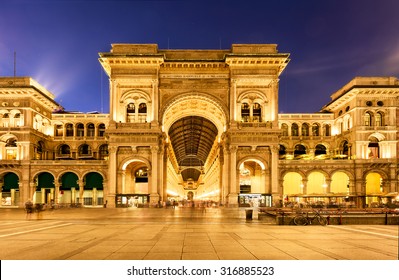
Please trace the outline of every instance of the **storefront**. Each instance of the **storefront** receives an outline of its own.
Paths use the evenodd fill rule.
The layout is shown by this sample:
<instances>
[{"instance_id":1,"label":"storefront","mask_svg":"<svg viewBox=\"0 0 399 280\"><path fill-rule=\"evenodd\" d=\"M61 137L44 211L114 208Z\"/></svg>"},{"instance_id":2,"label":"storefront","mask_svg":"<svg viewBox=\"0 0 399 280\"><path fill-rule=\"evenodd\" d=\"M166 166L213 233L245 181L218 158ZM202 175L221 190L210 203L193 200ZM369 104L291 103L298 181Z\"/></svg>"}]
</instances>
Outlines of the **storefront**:
<instances>
[{"instance_id":1,"label":"storefront","mask_svg":"<svg viewBox=\"0 0 399 280\"><path fill-rule=\"evenodd\" d=\"M240 207L271 207L272 205L272 196L269 194L251 194L245 193L247 194L239 194L238 200L239 206Z\"/></svg>"},{"instance_id":2,"label":"storefront","mask_svg":"<svg viewBox=\"0 0 399 280\"><path fill-rule=\"evenodd\" d=\"M131 207L142 208L149 207L149 195L147 194L117 194L115 198L116 199L115 203L117 208L126 208Z\"/></svg>"}]
</instances>

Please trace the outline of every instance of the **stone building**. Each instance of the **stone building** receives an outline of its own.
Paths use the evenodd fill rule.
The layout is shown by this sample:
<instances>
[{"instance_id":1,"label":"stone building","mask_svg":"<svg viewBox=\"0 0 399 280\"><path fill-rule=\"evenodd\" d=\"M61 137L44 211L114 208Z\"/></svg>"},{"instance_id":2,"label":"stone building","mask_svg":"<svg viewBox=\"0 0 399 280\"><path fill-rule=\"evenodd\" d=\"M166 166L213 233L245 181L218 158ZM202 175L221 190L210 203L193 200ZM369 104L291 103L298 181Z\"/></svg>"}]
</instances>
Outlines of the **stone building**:
<instances>
[{"instance_id":1,"label":"stone building","mask_svg":"<svg viewBox=\"0 0 399 280\"><path fill-rule=\"evenodd\" d=\"M358 77L333 94L331 102L314 114L278 114L279 76L289 63L289 54L278 52L276 44L235 44L228 50L161 50L154 44L113 44L110 52L99 54L99 61L109 77L110 114L70 112L63 109L54 100L54 96L30 77L0 77L0 178L2 206L22 206L28 198L40 203L77 204L86 206L131 207L155 206L161 203L177 201L185 205L204 202L234 206L262 206L317 203L355 205L360 207L392 202L398 189L398 174L397 161L399 114L398 104L399 82L395 77Z\"/></svg>"}]
</instances>

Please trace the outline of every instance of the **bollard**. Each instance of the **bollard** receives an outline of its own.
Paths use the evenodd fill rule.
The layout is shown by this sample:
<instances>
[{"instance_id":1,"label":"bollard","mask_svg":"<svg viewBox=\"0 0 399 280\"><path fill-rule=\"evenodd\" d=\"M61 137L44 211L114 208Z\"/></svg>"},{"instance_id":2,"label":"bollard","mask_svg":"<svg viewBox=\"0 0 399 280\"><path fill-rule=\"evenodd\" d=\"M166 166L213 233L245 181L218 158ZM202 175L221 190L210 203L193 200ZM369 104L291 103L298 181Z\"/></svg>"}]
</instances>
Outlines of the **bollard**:
<instances>
[{"instance_id":1,"label":"bollard","mask_svg":"<svg viewBox=\"0 0 399 280\"><path fill-rule=\"evenodd\" d=\"M247 209L245 210L246 214L246 220L252 220L252 218L253 210L251 209Z\"/></svg>"}]
</instances>

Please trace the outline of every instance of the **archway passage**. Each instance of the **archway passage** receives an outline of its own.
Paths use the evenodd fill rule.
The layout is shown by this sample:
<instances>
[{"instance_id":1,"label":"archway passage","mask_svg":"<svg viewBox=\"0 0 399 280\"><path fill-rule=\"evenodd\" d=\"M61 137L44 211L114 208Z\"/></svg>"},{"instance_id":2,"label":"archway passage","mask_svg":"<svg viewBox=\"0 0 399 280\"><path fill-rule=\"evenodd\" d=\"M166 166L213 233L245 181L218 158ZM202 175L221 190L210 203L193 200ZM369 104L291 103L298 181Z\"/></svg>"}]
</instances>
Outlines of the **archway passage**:
<instances>
[{"instance_id":1,"label":"archway passage","mask_svg":"<svg viewBox=\"0 0 399 280\"><path fill-rule=\"evenodd\" d=\"M3 179L3 183L0 194L1 194L1 206L6 206L17 205L18 202L19 204L19 177L15 173L9 172L4 175Z\"/></svg>"},{"instance_id":2,"label":"archway passage","mask_svg":"<svg viewBox=\"0 0 399 280\"><path fill-rule=\"evenodd\" d=\"M217 127L210 121L202 117L196 116L188 116L178 120L172 124L168 132L175 156L179 165L180 170L188 170L181 173L184 181L191 179L197 182L201 172L197 170L202 170L218 134Z\"/></svg>"}]
</instances>

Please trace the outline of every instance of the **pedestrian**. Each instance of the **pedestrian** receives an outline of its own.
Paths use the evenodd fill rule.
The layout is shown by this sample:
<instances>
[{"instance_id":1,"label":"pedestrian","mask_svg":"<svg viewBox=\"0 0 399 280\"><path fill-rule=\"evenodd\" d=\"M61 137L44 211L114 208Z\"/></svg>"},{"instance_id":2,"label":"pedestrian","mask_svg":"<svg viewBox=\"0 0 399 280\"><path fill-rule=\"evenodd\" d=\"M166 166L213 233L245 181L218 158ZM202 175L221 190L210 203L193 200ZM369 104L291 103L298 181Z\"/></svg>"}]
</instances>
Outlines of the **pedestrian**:
<instances>
[{"instance_id":1,"label":"pedestrian","mask_svg":"<svg viewBox=\"0 0 399 280\"><path fill-rule=\"evenodd\" d=\"M35 206L35 210L37 214L37 219L41 219L42 218L42 214L41 213L43 209L41 204L40 203L36 203Z\"/></svg>"},{"instance_id":2,"label":"pedestrian","mask_svg":"<svg viewBox=\"0 0 399 280\"><path fill-rule=\"evenodd\" d=\"M31 217L33 210L33 204L31 200L27 200L29 201L26 201L25 206L26 214L26 218L28 221Z\"/></svg>"}]
</instances>

